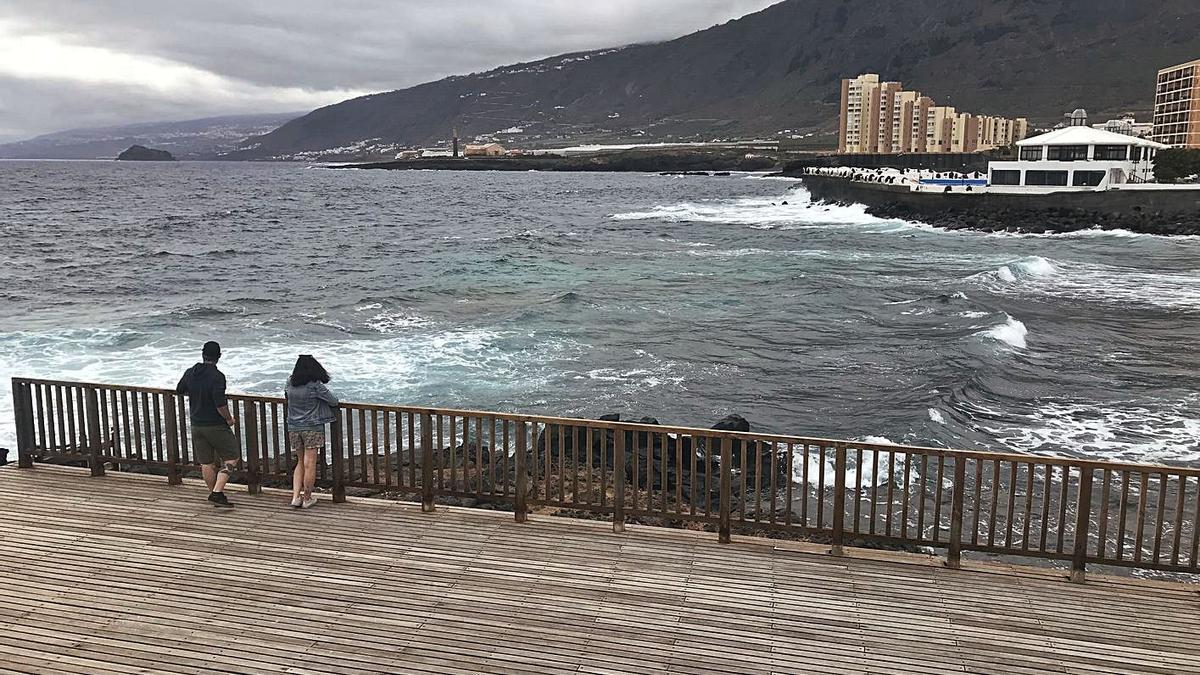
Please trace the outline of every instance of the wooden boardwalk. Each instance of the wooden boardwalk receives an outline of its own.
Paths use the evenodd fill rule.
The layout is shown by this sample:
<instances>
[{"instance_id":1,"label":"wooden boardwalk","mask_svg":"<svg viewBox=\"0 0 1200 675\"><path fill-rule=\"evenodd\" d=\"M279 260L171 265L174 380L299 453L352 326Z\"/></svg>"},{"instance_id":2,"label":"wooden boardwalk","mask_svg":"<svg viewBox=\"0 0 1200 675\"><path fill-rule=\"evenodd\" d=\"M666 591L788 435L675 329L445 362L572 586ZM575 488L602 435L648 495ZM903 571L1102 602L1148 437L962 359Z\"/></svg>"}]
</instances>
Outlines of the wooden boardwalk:
<instances>
[{"instance_id":1,"label":"wooden boardwalk","mask_svg":"<svg viewBox=\"0 0 1200 675\"><path fill-rule=\"evenodd\" d=\"M1200 596L1194 586L1093 576L1085 585L1067 583L1059 571L978 565L954 571L922 556L849 550L849 557L831 558L812 545L743 539L721 546L713 534L638 527L616 536L608 524L537 516L520 526L509 515L456 508L423 515L417 506L364 499L293 512L279 493L233 494L236 510L211 507L197 482L169 488L163 478L114 474L92 479L83 470L42 467L0 470L0 672L41 673L693 673L1200 673Z\"/></svg>"}]
</instances>

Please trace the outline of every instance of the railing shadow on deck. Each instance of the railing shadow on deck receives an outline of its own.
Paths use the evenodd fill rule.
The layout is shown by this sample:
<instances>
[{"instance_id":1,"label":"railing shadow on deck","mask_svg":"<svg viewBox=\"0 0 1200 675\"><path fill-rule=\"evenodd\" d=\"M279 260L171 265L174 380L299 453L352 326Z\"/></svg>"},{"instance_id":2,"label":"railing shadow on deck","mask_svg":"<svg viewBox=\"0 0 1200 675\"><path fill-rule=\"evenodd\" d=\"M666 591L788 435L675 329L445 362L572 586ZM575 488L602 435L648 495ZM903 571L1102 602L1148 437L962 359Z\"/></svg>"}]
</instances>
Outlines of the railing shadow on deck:
<instances>
[{"instance_id":1,"label":"railing shadow on deck","mask_svg":"<svg viewBox=\"0 0 1200 675\"><path fill-rule=\"evenodd\" d=\"M345 402L338 410L320 459L319 480L339 503L352 488L418 498L431 511L438 496L510 504L517 521L524 522L532 508L558 508L611 518L618 533L628 520L693 524L717 530L720 542L730 542L731 532L749 530L828 541L834 554L853 544L944 549L948 567L958 567L963 550L1071 562L1071 579L1082 582L1087 563L1172 572L1197 573L1200 549L1200 469L1015 454L952 450L618 422ZM86 462L93 475L104 475L105 466L165 473L171 485L192 469L186 399L166 389L19 378L12 379L20 467L31 467L35 459ZM286 412L282 398L230 395L249 491L257 494L264 483L288 485L293 458L286 448Z\"/></svg>"}]
</instances>

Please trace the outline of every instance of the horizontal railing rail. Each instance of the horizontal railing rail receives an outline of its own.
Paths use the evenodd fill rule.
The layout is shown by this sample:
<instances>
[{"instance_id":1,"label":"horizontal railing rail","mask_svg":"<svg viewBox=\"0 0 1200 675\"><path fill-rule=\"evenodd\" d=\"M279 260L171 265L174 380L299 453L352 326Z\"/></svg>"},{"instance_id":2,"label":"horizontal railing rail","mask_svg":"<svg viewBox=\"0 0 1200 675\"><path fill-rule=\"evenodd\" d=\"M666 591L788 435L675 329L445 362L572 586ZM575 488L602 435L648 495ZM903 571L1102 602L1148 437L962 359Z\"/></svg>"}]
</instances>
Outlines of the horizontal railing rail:
<instances>
[{"instance_id":1,"label":"horizontal railing rail","mask_svg":"<svg viewBox=\"0 0 1200 675\"><path fill-rule=\"evenodd\" d=\"M948 565L957 567L964 551L1068 561L1075 579L1082 579L1088 563L1195 574L1200 558L1200 468L905 446L784 435L427 407L344 402L338 409L319 461L319 482L340 503L349 488L415 499L430 511L438 498L511 507L520 522L535 508L610 517L619 532L629 520L715 529L724 543L733 532L774 533L828 541L836 554L846 545L872 543L898 547L944 549ZM84 462L99 476L108 468L164 472L173 485L193 470L187 400L168 389L21 378L12 379L20 467L31 467L35 459ZM249 491L258 492L264 484L286 484L295 458L287 447L286 404L281 397L230 395Z\"/></svg>"}]
</instances>

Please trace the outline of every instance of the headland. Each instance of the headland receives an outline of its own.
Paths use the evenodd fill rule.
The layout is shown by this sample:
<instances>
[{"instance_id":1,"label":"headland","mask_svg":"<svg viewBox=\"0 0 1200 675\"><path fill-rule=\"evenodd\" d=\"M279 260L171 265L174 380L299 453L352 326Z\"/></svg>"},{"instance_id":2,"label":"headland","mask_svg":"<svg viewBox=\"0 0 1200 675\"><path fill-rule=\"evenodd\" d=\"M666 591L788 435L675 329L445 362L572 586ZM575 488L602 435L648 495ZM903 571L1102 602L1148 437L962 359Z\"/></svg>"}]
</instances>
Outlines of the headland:
<instances>
[{"instance_id":1,"label":"headland","mask_svg":"<svg viewBox=\"0 0 1200 675\"><path fill-rule=\"evenodd\" d=\"M176 161L175 157L168 151L153 149L140 145L134 145L119 154L115 159L119 161L166 161L171 162Z\"/></svg>"}]
</instances>

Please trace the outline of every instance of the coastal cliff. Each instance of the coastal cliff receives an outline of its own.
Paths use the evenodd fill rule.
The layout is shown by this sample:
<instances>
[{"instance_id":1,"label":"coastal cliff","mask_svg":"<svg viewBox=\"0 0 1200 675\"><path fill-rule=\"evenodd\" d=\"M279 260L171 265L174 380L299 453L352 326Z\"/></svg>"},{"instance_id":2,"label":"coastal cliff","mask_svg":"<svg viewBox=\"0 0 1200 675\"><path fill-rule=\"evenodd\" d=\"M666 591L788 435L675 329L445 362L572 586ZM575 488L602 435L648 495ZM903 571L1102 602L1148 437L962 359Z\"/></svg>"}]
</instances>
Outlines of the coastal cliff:
<instances>
[{"instance_id":1,"label":"coastal cliff","mask_svg":"<svg viewBox=\"0 0 1200 675\"><path fill-rule=\"evenodd\" d=\"M865 205L871 215L925 223L939 228L1022 233L1059 233L1093 229L1120 230L1159 235L1200 235L1200 190L1111 190L1103 192L1062 192L1051 194L1031 194L912 192L905 186L860 183L833 176L803 176L801 180L815 201L843 204L857 203Z\"/></svg>"}]
</instances>

